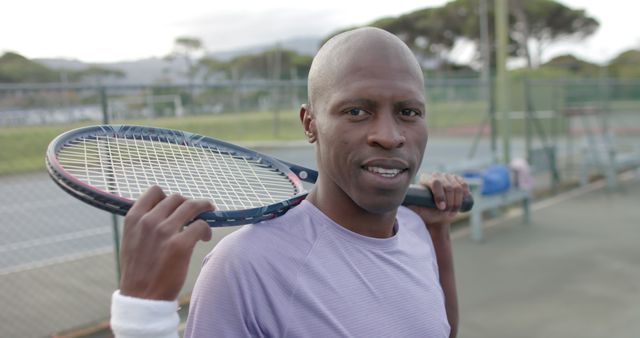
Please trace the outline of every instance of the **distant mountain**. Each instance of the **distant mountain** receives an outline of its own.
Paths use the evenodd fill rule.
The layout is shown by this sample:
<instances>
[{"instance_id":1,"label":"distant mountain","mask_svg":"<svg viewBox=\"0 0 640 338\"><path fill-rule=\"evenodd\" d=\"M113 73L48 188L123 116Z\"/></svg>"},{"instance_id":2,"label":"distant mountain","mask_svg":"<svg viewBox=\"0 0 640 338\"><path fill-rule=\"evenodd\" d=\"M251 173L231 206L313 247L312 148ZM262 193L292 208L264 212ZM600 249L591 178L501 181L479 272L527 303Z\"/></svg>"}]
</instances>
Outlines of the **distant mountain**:
<instances>
[{"instance_id":1,"label":"distant mountain","mask_svg":"<svg viewBox=\"0 0 640 338\"><path fill-rule=\"evenodd\" d=\"M37 58L32 60L53 69L79 70L87 68L89 64L88 64L76 59L47 58Z\"/></svg>"},{"instance_id":2,"label":"distant mountain","mask_svg":"<svg viewBox=\"0 0 640 338\"><path fill-rule=\"evenodd\" d=\"M159 82L169 80L175 82L183 81L183 76L186 66L178 61L169 61L159 58L150 58L131 61L127 61L107 63L87 63L73 59L44 58L33 60L52 69L55 69L62 73L65 70L76 71L85 69L92 65L122 71L126 76L120 79L112 79L108 81L113 84L143 84Z\"/></svg>"},{"instance_id":3,"label":"distant mountain","mask_svg":"<svg viewBox=\"0 0 640 338\"><path fill-rule=\"evenodd\" d=\"M91 65L122 71L126 76L120 79L111 79L109 83L116 84L148 84L162 82L171 82L175 83L186 82L185 74L186 66L181 60L169 61L157 57L145 59L107 63L96 63L90 64L74 59L43 58L32 60L58 71L63 70L73 70L75 71L87 68ZM276 43L256 45L227 51L209 53L208 55L225 61L241 55L253 54L277 47L295 51L300 54L315 55L319 46L321 38L317 37L305 37L303 38L296 38Z\"/></svg>"}]
</instances>

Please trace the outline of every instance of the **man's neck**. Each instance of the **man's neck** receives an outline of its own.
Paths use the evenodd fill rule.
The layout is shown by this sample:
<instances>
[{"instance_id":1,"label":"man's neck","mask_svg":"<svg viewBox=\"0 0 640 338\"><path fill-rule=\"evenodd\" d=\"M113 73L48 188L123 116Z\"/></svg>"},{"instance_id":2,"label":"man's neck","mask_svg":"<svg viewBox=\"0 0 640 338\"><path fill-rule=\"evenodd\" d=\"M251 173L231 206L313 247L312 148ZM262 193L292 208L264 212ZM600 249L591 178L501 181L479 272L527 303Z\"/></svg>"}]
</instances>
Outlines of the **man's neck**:
<instances>
[{"instance_id":1,"label":"man's neck","mask_svg":"<svg viewBox=\"0 0 640 338\"><path fill-rule=\"evenodd\" d=\"M345 194L329 194L324 191L317 184L308 195L307 200L315 206L336 223L349 230L364 236L378 238L387 238L393 236L397 209L384 213L372 213L365 210L356 204L350 197Z\"/></svg>"}]
</instances>

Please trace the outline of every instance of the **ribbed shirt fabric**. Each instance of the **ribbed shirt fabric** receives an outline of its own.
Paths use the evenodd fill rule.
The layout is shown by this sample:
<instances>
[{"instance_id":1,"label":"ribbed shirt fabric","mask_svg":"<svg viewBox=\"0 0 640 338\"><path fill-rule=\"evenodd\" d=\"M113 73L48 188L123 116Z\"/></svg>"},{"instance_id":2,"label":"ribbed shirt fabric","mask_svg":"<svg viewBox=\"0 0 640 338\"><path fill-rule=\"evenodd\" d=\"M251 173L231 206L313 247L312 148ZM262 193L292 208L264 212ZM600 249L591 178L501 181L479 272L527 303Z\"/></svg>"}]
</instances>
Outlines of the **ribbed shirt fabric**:
<instances>
[{"instance_id":1,"label":"ribbed shirt fabric","mask_svg":"<svg viewBox=\"0 0 640 338\"><path fill-rule=\"evenodd\" d=\"M185 337L448 337L450 329L446 316L443 292L439 282L436 258L432 242L424 223L415 213L403 207L398 210L395 236L383 239L371 238L354 233L335 223L309 202L305 201L279 218L244 227L223 239L206 258L192 295Z\"/></svg>"}]
</instances>

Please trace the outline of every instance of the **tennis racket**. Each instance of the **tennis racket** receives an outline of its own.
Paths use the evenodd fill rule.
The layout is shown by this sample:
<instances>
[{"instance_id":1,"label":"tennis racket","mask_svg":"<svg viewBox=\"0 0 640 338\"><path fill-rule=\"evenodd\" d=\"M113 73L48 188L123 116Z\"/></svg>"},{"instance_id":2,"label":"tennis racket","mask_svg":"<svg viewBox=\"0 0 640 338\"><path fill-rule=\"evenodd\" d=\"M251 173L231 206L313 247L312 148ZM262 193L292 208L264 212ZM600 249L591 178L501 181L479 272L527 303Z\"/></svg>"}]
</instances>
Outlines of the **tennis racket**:
<instances>
[{"instance_id":1,"label":"tennis racket","mask_svg":"<svg viewBox=\"0 0 640 338\"><path fill-rule=\"evenodd\" d=\"M217 210L200 214L198 218L205 220L212 227L237 225L255 223L282 215L289 209L299 204L307 195L302 182L316 183L317 171L281 161L263 154L212 138L187 132L161 128L127 125L99 125L72 130L60 135L51 142L46 153L47 169L54 182L71 195L91 205L116 214L125 215L138 197L152 185L159 185L167 194L178 193L186 197L208 199L213 202ZM419 205L436 208L430 190L420 187L411 187L405 200L406 204ZM469 195L463 202L462 211L471 210L473 201Z\"/></svg>"}]
</instances>

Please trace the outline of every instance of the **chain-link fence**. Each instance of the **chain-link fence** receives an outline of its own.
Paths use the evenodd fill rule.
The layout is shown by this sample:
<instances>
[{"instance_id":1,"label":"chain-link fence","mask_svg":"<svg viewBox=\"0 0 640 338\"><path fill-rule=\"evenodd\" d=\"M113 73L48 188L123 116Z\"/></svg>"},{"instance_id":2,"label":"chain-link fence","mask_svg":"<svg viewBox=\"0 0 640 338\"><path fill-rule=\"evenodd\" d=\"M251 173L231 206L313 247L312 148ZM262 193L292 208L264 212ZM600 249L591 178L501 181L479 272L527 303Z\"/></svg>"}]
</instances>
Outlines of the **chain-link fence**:
<instances>
[{"instance_id":1,"label":"chain-link fence","mask_svg":"<svg viewBox=\"0 0 640 338\"><path fill-rule=\"evenodd\" d=\"M68 85L0 85L0 272L0 302L5 306L0 321L0 337L41 337L103 323L109 317L110 295L117 287L116 259L114 244L120 220L77 201L63 192L51 182L44 170L44 152L49 141L62 132L75 127L106 122L153 125L186 130L226 140L243 142L274 141L296 144L304 139L298 117L299 105L306 101L306 82L296 81L225 82L214 85L87 87ZM562 183L575 180L585 147L592 138L599 140L605 137L623 151L631 151L640 137L640 81L617 81L609 79L590 80L524 80L514 81L511 87L510 139L513 157L525 157L538 162L541 149L550 149L558 170L557 177ZM478 79L430 79L427 85L427 122L430 134L424 168L433 169L443 163L462 162L480 158L501 157L501 133L492 132L491 93ZM225 232L215 232L214 241L198 247L183 294L187 296L192 288L202 257ZM312 148L308 147L302 151L312 153Z\"/></svg>"}]
</instances>

